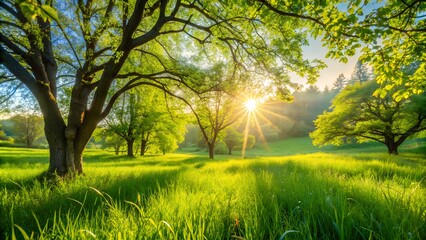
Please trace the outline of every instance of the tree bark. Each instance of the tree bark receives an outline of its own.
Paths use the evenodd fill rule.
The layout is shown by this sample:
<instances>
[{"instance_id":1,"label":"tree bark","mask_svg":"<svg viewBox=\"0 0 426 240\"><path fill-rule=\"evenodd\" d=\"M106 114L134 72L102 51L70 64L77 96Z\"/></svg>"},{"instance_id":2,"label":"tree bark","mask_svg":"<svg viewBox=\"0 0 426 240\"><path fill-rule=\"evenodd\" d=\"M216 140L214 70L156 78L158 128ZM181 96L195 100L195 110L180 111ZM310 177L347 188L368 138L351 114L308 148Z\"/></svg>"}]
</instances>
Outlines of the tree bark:
<instances>
[{"instance_id":1,"label":"tree bark","mask_svg":"<svg viewBox=\"0 0 426 240\"><path fill-rule=\"evenodd\" d=\"M126 139L127 145L127 156L130 157L134 157L133 148L134 143L134 139Z\"/></svg>"},{"instance_id":2,"label":"tree bark","mask_svg":"<svg viewBox=\"0 0 426 240\"><path fill-rule=\"evenodd\" d=\"M66 175L72 167L68 165L66 160L67 152L67 143L66 139L65 134L66 125L61 116L57 114L49 109L42 108L45 124L45 132L46 138L48 142L50 155L48 173L53 175L54 174L61 176Z\"/></svg>"},{"instance_id":3,"label":"tree bark","mask_svg":"<svg viewBox=\"0 0 426 240\"><path fill-rule=\"evenodd\" d=\"M115 155L119 155L120 147L120 145L114 145Z\"/></svg>"},{"instance_id":4,"label":"tree bark","mask_svg":"<svg viewBox=\"0 0 426 240\"><path fill-rule=\"evenodd\" d=\"M145 153L147 149L147 145L148 141L146 139L142 139L141 142L141 149L140 156L144 156Z\"/></svg>"},{"instance_id":5,"label":"tree bark","mask_svg":"<svg viewBox=\"0 0 426 240\"><path fill-rule=\"evenodd\" d=\"M214 159L214 143L208 142L207 142L209 154L209 158L212 159Z\"/></svg>"},{"instance_id":6,"label":"tree bark","mask_svg":"<svg viewBox=\"0 0 426 240\"><path fill-rule=\"evenodd\" d=\"M394 139L394 138L385 137L385 145L386 145L388 150L388 154L398 155L398 150L399 144L396 143Z\"/></svg>"}]
</instances>

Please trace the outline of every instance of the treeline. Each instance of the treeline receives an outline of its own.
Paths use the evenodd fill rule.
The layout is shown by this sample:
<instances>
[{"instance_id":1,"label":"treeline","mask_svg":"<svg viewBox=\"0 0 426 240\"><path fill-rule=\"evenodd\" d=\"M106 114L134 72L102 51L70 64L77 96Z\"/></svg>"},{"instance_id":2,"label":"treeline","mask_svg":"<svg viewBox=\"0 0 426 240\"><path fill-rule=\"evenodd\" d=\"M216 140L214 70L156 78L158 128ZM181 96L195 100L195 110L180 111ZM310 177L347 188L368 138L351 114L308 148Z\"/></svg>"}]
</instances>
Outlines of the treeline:
<instances>
[{"instance_id":1,"label":"treeline","mask_svg":"<svg viewBox=\"0 0 426 240\"><path fill-rule=\"evenodd\" d=\"M329 111L333 100L346 86L360 83L364 83L373 79L374 77L371 70L364 64L358 61L355 66L351 76L347 78L341 73L334 82L331 88L327 86L322 91L316 85L311 85L303 91L297 91L293 93L293 101L289 102L267 102L259 107L261 117L258 118L261 131L266 141L274 141L294 137L308 137L309 133L315 130L314 121L325 111ZM261 138L260 131L254 132L256 138Z\"/></svg>"}]
</instances>

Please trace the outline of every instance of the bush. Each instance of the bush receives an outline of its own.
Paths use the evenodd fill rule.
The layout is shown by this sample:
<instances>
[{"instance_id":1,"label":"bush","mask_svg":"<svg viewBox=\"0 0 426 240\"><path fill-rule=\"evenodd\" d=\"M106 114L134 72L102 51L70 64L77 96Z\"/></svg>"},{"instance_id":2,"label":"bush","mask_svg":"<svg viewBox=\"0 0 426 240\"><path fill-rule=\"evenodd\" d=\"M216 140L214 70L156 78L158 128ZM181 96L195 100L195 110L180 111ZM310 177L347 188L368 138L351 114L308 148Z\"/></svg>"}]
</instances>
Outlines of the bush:
<instances>
[{"instance_id":1,"label":"bush","mask_svg":"<svg viewBox=\"0 0 426 240\"><path fill-rule=\"evenodd\" d=\"M228 153L228 150L225 144L221 142L217 144L216 145L214 151L214 153L220 155L224 155Z\"/></svg>"}]
</instances>

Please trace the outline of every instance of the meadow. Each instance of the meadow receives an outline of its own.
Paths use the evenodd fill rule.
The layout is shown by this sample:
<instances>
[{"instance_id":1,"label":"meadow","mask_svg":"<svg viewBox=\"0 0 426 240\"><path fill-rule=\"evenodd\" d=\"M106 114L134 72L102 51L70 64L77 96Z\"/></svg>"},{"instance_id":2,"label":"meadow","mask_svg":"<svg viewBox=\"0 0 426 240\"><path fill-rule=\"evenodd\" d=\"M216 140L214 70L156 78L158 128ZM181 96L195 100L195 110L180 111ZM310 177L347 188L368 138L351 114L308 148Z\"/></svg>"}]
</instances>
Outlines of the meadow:
<instances>
[{"instance_id":1,"label":"meadow","mask_svg":"<svg viewBox=\"0 0 426 240\"><path fill-rule=\"evenodd\" d=\"M257 148L247 152L246 157L220 155L211 161L204 152L188 153L181 152L162 156L151 156L128 158L101 150L87 150L85 154L85 175L71 180L59 180L55 182L46 182L38 177L47 167L47 150L0 147L0 238L5 239L211 239L426 239L426 145L424 141L411 141L402 147L399 156L389 156L380 145L355 145L342 148L330 148L318 149L310 145L308 139L294 139L270 144L268 148Z\"/></svg>"}]
</instances>

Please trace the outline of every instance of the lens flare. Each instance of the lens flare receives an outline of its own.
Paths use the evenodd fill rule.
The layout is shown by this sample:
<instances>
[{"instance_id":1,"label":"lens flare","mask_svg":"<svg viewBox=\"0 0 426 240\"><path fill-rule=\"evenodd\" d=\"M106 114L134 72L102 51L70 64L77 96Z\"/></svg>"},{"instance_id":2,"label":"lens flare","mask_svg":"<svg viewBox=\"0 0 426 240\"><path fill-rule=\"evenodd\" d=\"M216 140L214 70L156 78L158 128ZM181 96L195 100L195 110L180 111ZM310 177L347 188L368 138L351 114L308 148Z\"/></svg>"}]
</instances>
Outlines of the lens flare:
<instances>
[{"instance_id":1,"label":"lens flare","mask_svg":"<svg viewBox=\"0 0 426 240\"><path fill-rule=\"evenodd\" d=\"M248 109L246 110L250 112L255 110L256 109L256 105L257 105L255 100L253 99L249 99L249 100L245 102L245 108Z\"/></svg>"}]
</instances>

